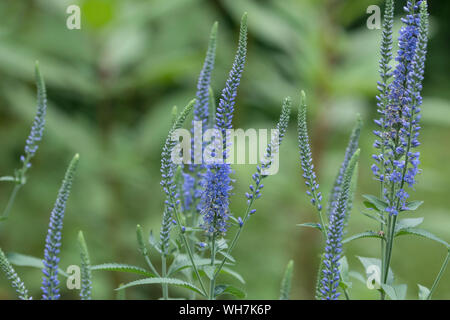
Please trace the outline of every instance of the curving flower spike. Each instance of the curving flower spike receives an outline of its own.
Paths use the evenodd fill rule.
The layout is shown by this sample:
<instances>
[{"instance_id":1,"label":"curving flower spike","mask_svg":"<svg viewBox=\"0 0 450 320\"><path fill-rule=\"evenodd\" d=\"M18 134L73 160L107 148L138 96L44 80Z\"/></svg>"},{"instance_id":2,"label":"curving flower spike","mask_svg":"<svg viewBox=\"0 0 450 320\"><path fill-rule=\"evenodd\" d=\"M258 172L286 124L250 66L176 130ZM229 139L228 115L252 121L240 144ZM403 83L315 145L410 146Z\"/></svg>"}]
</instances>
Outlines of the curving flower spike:
<instances>
[{"instance_id":1,"label":"curving flower spike","mask_svg":"<svg viewBox=\"0 0 450 320\"><path fill-rule=\"evenodd\" d=\"M177 143L177 141L173 139L173 135L176 130L181 128L187 117L193 108L196 101L194 98L186 106L176 118L173 123L165 142L162 153L161 162L161 168L160 170L162 178L160 183L166 195L163 217L163 220L160 233L160 241L161 251L166 254L169 245L171 224L172 219L172 213L178 205L180 201L177 191L177 184L174 178L176 167L172 160L172 152Z\"/></svg>"},{"instance_id":2,"label":"curving flower spike","mask_svg":"<svg viewBox=\"0 0 450 320\"><path fill-rule=\"evenodd\" d=\"M222 152L223 158L223 163L208 165L202 184L204 191L202 194L200 206L203 219L202 227L208 234L225 235L228 228L229 210L229 201L232 179L230 178L231 170L230 164L226 163L228 152L228 143L229 139L227 129L231 129L236 95L244 67L246 56L247 34L247 14L245 13L241 19L239 43L235 59L224 88L215 114L216 120L215 128L221 131L223 142L223 148Z\"/></svg>"},{"instance_id":3,"label":"curving flower spike","mask_svg":"<svg viewBox=\"0 0 450 320\"><path fill-rule=\"evenodd\" d=\"M336 300L340 294L337 290L340 280L339 265L339 261L341 257L342 247L342 240L348 207L349 199L351 196L351 184L353 175L356 167L360 152L359 149L352 155L344 175L341 191L338 198L336 206L332 207L332 210L330 214L325 252L323 262L323 275L321 279L320 293L323 300Z\"/></svg>"},{"instance_id":4,"label":"curving flower spike","mask_svg":"<svg viewBox=\"0 0 450 320\"><path fill-rule=\"evenodd\" d=\"M331 210L332 212L332 207L336 206L339 195L341 191L341 188L345 172L349 164L350 160L352 156L358 148L359 139L362 125L362 120L359 114L356 123L352 131L349 142L347 146L343 162L342 163L330 194L330 198L328 204L327 213L329 217Z\"/></svg>"},{"instance_id":5,"label":"curving flower spike","mask_svg":"<svg viewBox=\"0 0 450 320\"><path fill-rule=\"evenodd\" d=\"M208 128L209 110L209 103L210 95L209 90L211 82L211 75L214 68L216 51L217 41L217 36L218 22L215 22L211 30L209 42L204 64L199 76L197 86L196 101L193 112L195 121L201 121L203 128L202 127L203 133Z\"/></svg>"},{"instance_id":6,"label":"curving flower spike","mask_svg":"<svg viewBox=\"0 0 450 320\"><path fill-rule=\"evenodd\" d=\"M38 143L42 140L45 124L45 119L47 106L46 89L44 80L40 72L39 65L36 61L35 70L35 75L37 90L37 108L36 115L33 122L30 133L26 141L25 150L25 155L21 155L21 160L24 165L24 171L31 166L30 160L35 154L38 148Z\"/></svg>"},{"instance_id":7,"label":"curving flower spike","mask_svg":"<svg viewBox=\"0 0 450 320\"><path fill-rule=\"evenodd\" d=\"M79 231L78 238L78 244L80 252L81 264L81 287L80 296L82 300L92 300L91 294L92 290L92 276L90 266L90 261L88 249L83 235L82 231Z\"/></svg>"},{"instance_id":8,"label":"curving flower spike","mask_svg":"<svg viewBox=\"0 0 450 320\"><path fill-rule=\"evenodd\" d=\"M211 30L208 47L202 70L201 70L197 85L196 102L193 108L194 119L193 119L191 132L193 136L191 143L193 146L191 153L191 159L193 163L188 166L187 173L182 174L184 178L183 191L183 202L182 211L186 213L194 209L199 213L199 202L203 191L201 182L204 178L204 170L205 166L202 164L196 164L196 159L202 159L206 142L196 143L196 139L200 139L201 136L197 137L194 132L200 132L204 133L211 126L210 119L211 103L210 95L211 75L214 68L217 42L217 34L218 24L216 21ZM200 126L200 128L195 127Z\"/></svg>"},{"instance_id":9,"label":"curving flower spike","mask_svg":"<svg viewBox=\"0 0 450 320\"><path fill-rule=\"evenodd\" d=\"M60 250L64 215L74 176L79 160L79 156L77 153L70 163L66 172L53 209L51 213L49 227L46 240L43 263L44 263L42 285L41 289L43 290L42 300L56 300L60 297L58 285L59 286L58 274L59 256Z\"/></svg>"},{"instance_id":10,"label":"curving flower spike","mask_svg":"<svg viewBox=\"0 0 450 320\"><path fill-rule=\"evenodd\" d=\"M246 193L246 197L249 201L253 201L257 199L261 196L261 190L263 189L264 185L261 183L263 179L267 177L267 171L271 168L274 157L279 151L280 146L287 130L290 117L291 107L292 102L290 97L286 97L283 102L280 117L278 122L276 128L275 134L272 135L271 140L267 145L266 152L260 162L260 165L257 166L257 170L252 176L255 185L251 184L249 187L251 193ZM249 212L249 214L253 214L257 211L254 209Z\"/></svg>"},{"instance_id":11,"label":"curving flower spike","mask_svg":"<svg viewBox=\"0 0 450 320\"><path fill-rule=\"evenodd\" d=\"M227 129L232 129L232 119L233 117L235 100L237 95L237 90L239 86L246 59L247 45L247 13L245 13L241 20L239 42L237 52L224 89L223 89L216 112L216 129L221 130L224 148L223 149L223 157L224 163L227 158Z\"/></svg>"},{"instance_id":12,"label":"curving flower spike","mask_svg":"<svg viewBox=\"0 0 450 320\"><path fill-rule=\"evenodd\" d=\"M23 282L17 274L5 255L1 249L0 250L0 269L4 272L6 276L11 282L12 287L16 290L16 292L18 295L19 299L24 300L31 300L32 298L28 295L28 291L25 286Z\"/></svg>"},{"instance_id":13,"label":"curving flower spike","mask_svg":"<svg viewBox=\"0 0 450 320\"><path fill-rule=\"evenodd\" d=\"M319 186L316 175L314 171L314 167L309 142L306 120L306 96L304 92L305 91L301 91L301 102L299 107L298 116L298 138L299 144L301 165L303 172L303 178L305 179L305 183L308 189L306 193L311 197L311 202L317 209L320 213L322 210L322 204L321 206L322 196L319 190Z\"/></svg>"}]
</instances>

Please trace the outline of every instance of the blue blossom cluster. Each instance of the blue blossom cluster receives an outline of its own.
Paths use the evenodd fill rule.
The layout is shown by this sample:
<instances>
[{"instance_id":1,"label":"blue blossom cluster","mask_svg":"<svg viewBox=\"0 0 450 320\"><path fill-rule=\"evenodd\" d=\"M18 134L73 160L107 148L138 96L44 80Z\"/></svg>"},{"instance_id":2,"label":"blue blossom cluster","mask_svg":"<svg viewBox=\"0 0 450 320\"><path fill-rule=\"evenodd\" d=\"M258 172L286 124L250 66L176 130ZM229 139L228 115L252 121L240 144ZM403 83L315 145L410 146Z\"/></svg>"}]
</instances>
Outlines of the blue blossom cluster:
<instances>
[{"instance_id":1,"label":"blue blossom cluster","mask_svg":"<svg viewBox=\"0 0 450 320\"><path fill-rule=\"evenodd\" d=\"M204 192L202 196L203 208L202 210L203 222L202 226L207 233L211 235L215 234L217 235L221 235L225 234L228 228L229 212L229 195L232 188L229 167L225 165L218 165L213 168L208 168L205 177L206 184Z\"/></svg>"},{"instance_id":2,"label":"blue blossom cluster","mask_svg":"<svg viewBox=\"0 0 450 320\"><path fill-rule=\"evenodd\" d=\"M427 44L428 22L427 5L426 1L408 1L404 9L407 14L402 20L403 25L399 35L399 48L396 59L397 64L391 73L389 65L392 56L390 52L392 48L392 1L388 2L386 20L384 27L380 65L381 80L378 86L380 93L377 97L378 101L378 111L382 117L374 121L379 128L373 132L377 137L373 146L379 150L379 154L372 155L376 163L371 167L376 178L381 181L384 191L384 199L388 204L386 211L391 215L397 215L401 210L405 210L406 200L409 196L405 189L405 184L412 188L415 183L415 178L419 171L418 167L420 153L412 150L420 145L418 139L420 127L420 107L422 103L421 92Z\"/></svg>"},{"instance_id":3,"label":"blue blossom cluster","mask_svg":"<svg viewBox=\"0 0 450 320\"><path fill-rule=\"evenodd\" d=\"M306 99L305 94L302 90L302 95L301 102L298 115L298 134L300 154L301 165L303 172L303 176L306 185L308 189L307 193L311 198L311 202L321 213L322 207L321 203L322 199L322 195L319 190L319 186L316 175L314 171L314 167L309 142L306 120Z\"/></svg>"},{"instance_id":4,"label":"blue blossom cluster","mask_svg":"<svg viewBox=\"0 0 450 320\"><path fill-rule=\"evenodd\" d=\"M77 153L72 160L67 170L56 200L54 207L51 213L49 227L46 239L43 262L44 266L42 271L44 275L42 281L42 286L41 288L43 292L42 299L45 300L57 300L60 296L59 292L58 267L60 261L59 257L61 242L61 235L66 205L70 192L74 176L79 160L79 156Z\"/></svg>"},{"instance_id":5,"label":"blue blossom cluster","mask_svg":"<svg viewBox=\"0 0 450 320\"><path fill-rule=\"evenodd\" d=\"M47 105L46 91L45 84L40 72L39 67L37 62L36 64L35 71L35 75L37 87L37 109L36 113L31 129L30 133L26 141L25 150L25 155L22 155L20 158L26 169L31 167L30 159L34 156L38 148L38 144L42 139L45 125L45 121Z\"/></svg>"},{"instance_id":6,"label":"blue blossom cluster","mask_svg":"<svg viewBox=\"0 0 450 320\"><path fill-rule=\"evenodd\" d=\"M352 195L351 194L351 183L353 175L359 156L359 149L353 153L346 169L343 175L343 180L340 194L339 194L336 205L332 207L329 216L329 220L324 258L323 262L324 266L322 270L323 274L321 281L320 293L322 294L322 299L331 300L336 300L340 294L337 290L340 282L339 261L341 257L342 249L342 239L344 232L345 222L348 211L348 204Z\"/></svg>"},{"instance_id":7,"label":"blue blossom cluster","mask_svg":"<svg viewBox=\"0 0 450 320\"><path fill-rule=\"evenodd\" d=\"M211 31L209 43L204 63L197 83L196 102L193 111L194 116L192 132L193 136L191 143L193 145L191 157L192 163L198 152L202 157L206 142L202 142L201 150L195 150L196 144L194 140L201 137L196 137L195 132L200 132L204 133L208 128L211 116L209 112L211 75L214 68L217 38L217 33L218 23L216 22L213 26ZM198 212L200 210L199 203L203 190L201 186L204 178L204 172L205 166L202 164L192 164L187 167L187 172L183 174L184 181L183 188L183 204L182 208L185 213L189 212L194 209ZM196 128L200 124L201 128Z\"/></svg>"},{"instance_id":8,"label":"blue blossom cluster","mask_svg":"<svg viewBox=\"0 0 450 320\"><path fill-rule=\"evenodd\" d=\"M202 228L209 234L224 235L228 227L229 211L228 207L232 181L230 177L231 172L231 168L230 164L225 163L227 158L229 143L227 129L231 129L236 95L244 67L246 56L247 34L247 16L245 13L241 20L240 34L238 48L233 65L221 95L220 101L216 111L216 119L215 128L221 132L223 141L222 159L222 163L216 164L209 164L203 181L204 190L201 200L201 211L203 218Z\"/></svg>"}]
</instances>

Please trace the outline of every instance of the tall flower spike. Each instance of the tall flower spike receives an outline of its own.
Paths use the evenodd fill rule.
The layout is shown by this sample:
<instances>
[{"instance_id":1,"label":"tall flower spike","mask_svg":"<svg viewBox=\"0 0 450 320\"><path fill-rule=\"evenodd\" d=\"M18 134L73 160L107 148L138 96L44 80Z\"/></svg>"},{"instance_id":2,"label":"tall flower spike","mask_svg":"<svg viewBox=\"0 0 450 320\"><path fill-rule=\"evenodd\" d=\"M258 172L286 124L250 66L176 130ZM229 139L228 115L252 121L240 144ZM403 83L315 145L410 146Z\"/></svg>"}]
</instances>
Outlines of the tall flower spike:
<instances>
[{"instance_id":1,"label":"tall flower spike","mask_svg":"<svg viewBox=\"0 0 450 320\"><path fill-rule=\"evenodd\" d=\"M377 136L380 140L376 139L374 143L374 147L380 150L380 156L374 155L374 159L376 156L377 164L372 165L372 169L377 179L383 182L384 180L385 169L384 160L383 161L385 150L389 144L389 137L390 131L387 122L387 118L390 92L389 83L392 77L391 67L390 64L392 60L392 50L393 42L392 37L393 31L394 9L394 0L387 0L385 10L380 55L379 68L380 80L377 87L379 91L377 97L377 111L381 117L375 120L375 123L380 129Z\"/></svg>"},{"instance_id":2,"label":"tall flower spike","mask_svg":"<svg viewBox=\"0 0 450 320\"><path fill-rule=\"evenodd\" d=\"M214 68L216 51L217 39L217 34L218 24L219 23L215 22L211 30L209 42L207 51L205 59L202 70L201 70L197 85L196 101L193 112L195 121L200 121L203 127L202 128L203 132L207 129L209 113L209 90L211 82L211 75Z\"/></svg>"},{"instance_id":3,"label":"tall flower spike","mask_svg":"<svg viewBox=\"0 0 450 320\"><path fill-rule=\"evenodd\" d=\"M21 170L26 171L31 165L30 160L35 154L38 148L38 143L42 140L45 124L45 120L47 105L46 90L45 83L41 74L40 71L38 62L36 62L35 69L35 76L37 88L37 108L36 115L33 122L30 133L26 141L25 150L25 154L21 156L21 160L23 164L24 168Z\"/></svg>"},{"instance_id":4,"label":"tall flower spike","mask_svg":"<svg viewBox=\"0 0 450 320\"><path fill-rule=\"evenodd\" d=\"M341 192L338 198L336 207L332 207L332 211L330 215L326 245L324 258L323 262L324 266L323 271L323 276L321 280L321 289L322 299L327 300L336 300L340 294L337 290L340 281L339 264L339 259L341 258L342 246L342 239L345 223L345 218L347 214L347 206L349 201L352 177L359 157L359 148L353 155L349 163L344 175Z\"/></svg>"},{"instance_id":5,"label":"tall flower spike","mask_svg":"<svg viewBox=\"0 0 450 320\"><path fill-rule=\"evenodd\" d=\"M191 153L191 159L194 163L188 166L188 172L183 174L184 181L183 186L183 203L182 207L184 214L194 209L198 212L200 210L199 205L200 198L203 191L201 186L204 174L203 170L206 166L199 164L195 164L196 160L201 160L207 143L202 142L201 135L196 136L195 132L200 132L204 133L207 129L212 128L210 121L210 93L211 75L214 68L217 40L217 34L218 24L216 21L211 30L208 47L204 63L197 84L196 102L193 110L194 118L192 122L193 126L191 130L193 137L191 142L193 146Z\"/></svg>"},{"instance_id":6,"label":"tall flower spike","mask_svg":"<svg viewBox=\"0 0 450 320\"><path fill-rule=\"evenodd\" d=\"M60 251L64 214L65 214L66 205L70 192L75 173L79 160L79 156L77 153L70 163L66 172L53 209L51 213L49 227L45 247L43 265L44 263L42 284L41 288L43 292L42 299L47 300L56 300L60 298L59 289L58 270L59 260L60 260L58 256Z\"/></svg>"},{"instance_id":7,"label":"tall flower spike","mask_svg":"<svg viewBox=\"0 0 450 320\"><path fill-rule=\"evenodd\" d=\"M160 170L162 178L160 183L166 195L162 224L160 234L160 244L162 252L166 252L169 242L172 217L172 212L179 203L177 189L177 185L174 179L175 169L177 166L173 163L172 156L172 152L177 143L177 141L173 139L173 135L176 130L181 128L187 117L193 108L196 100L192 99L188 104L175 119L170 130L167 138L163 147L161 162L161 168Z\"/></svg>"},{"instance_id":8,"label":"tall flower spike","mask_svg":"<svg viewBox=\"0 0 450 320\"><path fill-rule=\"evenodd\" d=\"M342 163L330 194L330 198L328 204L327 212L328 217L332 209L331 208L337 204L337 200L340 193L344 174L348 166L350 160L352 156L358 148L359 139L362 125L362 121L360 115L358 115L356 123L352 131L349 142L347 146L343 162Z\"/></svg>"},{"instance_id":9,"label":"tall flower spike","mask_svg":"<svg viewBox=\"0 0 450 320\"><path fill-rule=\"evenodd\" d=\"M246 197L249 203L261 197L261 191L264 186L261 182L265 177L266 179L268 171L271 167L275 156L279 151L279 148L287 130L290 117L291 107L291 97L286 97L283 102L280 117L278 122L276 126L276 130L272 136L270 141L267 146L266 151L258 166L257 167L257 171L252 176L255 185L252 184L249 186L250 192L246 193ZM251 212L251 215L255 213L254 208Z\"/></svg>"},{"instance_id":10,"label":"tall flower spike","mask_svg":"<svg viewBox=\"0 0 450 320\"><path fill-rule=\"evenodd\" d=\"M24 300L29 300L32 298L28 296L28 290L26 289L24 284L13 268L5 255L1 249L0 250L0 266L1 270L5 273L6 276L11 282L12 287L16 290L16 292L18 295L19 299Z\"/></svg>"},{"instance_id":11,"label":"tall flower spike","mask_svg":"<svg viewBox=\"0 0 450 320\"><path fill-rule=\"evenodd\" d=\"M303 172L303 178L305 179L305 183L308 189L307 193L311 198L311 202L317 209L320 213L322 210L322 204L321 206L322 196L319 190L319 186L316 175L314 171L314 167L309 142L306 120L306 96L303 90L301 93L301 101L298 114L298 135L300 154L301 165Z\"/></svg>"},{"instance_id":12,"label":"tall flower spike","mask_svg":"<svg viewBox=\"0 0 450 320\"><path fill-rule=\"evenodd\" d=\"M242 18L240 28L240 34L238 47L232 68L230 72L221 96L216 112L216 121L215 128L221 132L223 141L223 148L222 152L223 158L223 163L208 165L203 184L204 190L201 200L201 211L203 218L203 222L202 226L208 234L224 235L228 229L229 209L229 200L231 188L231 169L230 164L226 163L228 155L229 139L227 129L231 129L236 95L244 67L246 56L247 34L247 14L245 13Z\"/></svg>"},{"instance_id":13,"label":"tall flower spike","mask_svg":"<svg viewBox=\"0 0 450 320\"><path fill-rule=\"evenodd\" d=\"M162 176L162 179L160 183L167 197L166 204L172 209L176 203L176 185L173 180L174 176L175 166L172 160L172 152L177 143L177 141L173 139L173 135L176 130L181 128L186 119L188 115L191 111L194 105L196 100L192 99L188 104L182 111L178 116L174 122L170 130L167 138L163 147L161 162L161 167L160 171Z\"/></svg>"},{"instance_id":14,"label":"tall flower spike","mask_svg":"<svg viewBox=\"0 0 450 320\"><path fill-rule=\"evenodd\" d=\"M90 266L90 261L88 249L82 232L81 230L78 235L78 244L80 252L81 264L81 287L80 296L82 300L92 300L91 294L92 290L92 278Z\"/></svg>"},{"instance_id":15,"label":"tall flower spike","mask_svg":"<svg viewBox=\"0 0 450 320\"><path fill-rule=\"evenodd\" d=\"M399 48L396 59L397 64L393 72L393 80L388 86L389 95L382 119L375 121L382 129L374 131L375 135L382 141L375 140L375 147L381 149L379 155L372 155L376 163L371 167L376 178L382 182L384 199L388 204L386 211L391 215L397 215L400 211L405 209L406 200L409 196L405 189L405 183L411 188L415 182L415 177L418 173L419 152L412 152L412 149L420 145L418 138L420 128L419 123L421 117L419 113L422 100L420 93L422 86L427 40L427 14L426 1L408 1L404 9L407 13L406 17L402 19L403 25L400 31L399 40Z\"/></svg>"},{"instance_id":16,"label":"tall flower spike","mask_svg":"<svg viewBox=\"0 0 450 320\"><path fill-rule=\"evenodd\" d=\"M224 163L227 158L227 137L226 130L232 128L232 121L234 110L235 101L237 94L237 90L239 86L246 59L247 45L247 13L245 13L242 18L240 28L240 34L237 52L224 89L223 89L219 103L216 112L216 128L220 130L224 141L223 154Z\"/></svg>"}]
</instances>

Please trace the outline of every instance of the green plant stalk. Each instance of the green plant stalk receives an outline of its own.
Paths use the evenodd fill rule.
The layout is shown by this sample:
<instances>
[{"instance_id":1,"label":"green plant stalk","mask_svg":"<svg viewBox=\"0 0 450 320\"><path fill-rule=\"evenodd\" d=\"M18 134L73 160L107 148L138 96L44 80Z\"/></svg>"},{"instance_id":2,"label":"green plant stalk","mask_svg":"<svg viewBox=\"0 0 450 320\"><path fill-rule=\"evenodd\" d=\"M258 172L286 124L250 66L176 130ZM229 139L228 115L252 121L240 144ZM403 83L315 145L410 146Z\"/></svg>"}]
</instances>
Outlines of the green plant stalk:
<instances>
[{"instance_id":1,"label":"green plant stalk","mask_svg":"<svg viewBox=\"0 0 450 320\"><path fill-rule=\"evenodd\" d=\"M211 266L214 266L215 264L215 259L216 251L215 249L216 235L214 232L212 237L211 244ZM215 300L215 276L213 276L213 280L212 278L210 282L210 287L209 300Z\"/></svg>"},{"instance_id":2,"label":"green plant stalk","mask_svg":"<svg viewBox=\"0 0 450 320\"><path fill-rule=\"evenodd\" d=\"M148 250L143 240L142 229L140 225L137 225L137 229L136 231L138 246L139 246L139 250L143 256L147 264L151 270L156 276L160 277L160 276L158 272L152 263L148 253Z\"/></svg>"},{"instance_id":3,"label":"green plant stalk","mask_svg":"<svg viewBox=\"0 0 450 320\"><path fill-rule=\"evenodd\" d=\"M437 287L445 271L447 266L450 259L450 249L448 249L447 255L441 268L430 290L430 292L427 297L427 300L431 300L432 295L435 290Z\"/></svg>"},{"instance_id":4,"label":"green plant stalk","mask_svg":"<svg viewBox=\"0 0 450 320\"><path fill-rule=\"evenodd\" d=\"M179 215L179 214L175 204L174 207L175 218L177 223L176 224L178 228L180 235L185 246L191 263L197 278L199 282L204 296L207 296L207 292L204 285L200 275L197 267L195 263L193 255L185 234L182 229L181 225L181 221Z\"/></svg>"},{"instance_id":5,"label":"green plant stalk","mask_svg":"<svg viewBox=\"0 0 450 320\"><path fill-rule=\"evenodd\" d=\"M2 218L7 218L9 215L16 198L18 191L21 189L22 185L22 184L16 182L16 183L11 194L9 199L7 205L2 214Z\"/></svg>"},{"instance_id":6,"label":"green plant stalk","mask_svg":"<svg viewBox=\"0 0 450 320\"><path fill-rule=\"evenodd\" d=\"M241 225L235 234L235 235L227 251L227 255L230 255L236 244L244 227L250 216L250 211L254 201L256 197L255 198L256 191L255 193L256 188L255 188L252 194L253 194L247 206L244 217L243 221L242 226ZM227 256L226 258L225 255L221 263L214 273L213 279L215 280L217 276L220 272L227 260Z\"/></svg>"},{"instance_id":7,"label":"green plant stalk","mask_svg":"<svg viewBox=\"0 0 450 320\"><path fill-rule=\"evenodd\" d=\"M163 278L166 278L167 274L167 267L166 258L164 254L161 255L162 267L162 274ZM163 283L162 286L163 298L164 300L168 300L168 287L167 283Z\"/></svg>"}]
</instances>

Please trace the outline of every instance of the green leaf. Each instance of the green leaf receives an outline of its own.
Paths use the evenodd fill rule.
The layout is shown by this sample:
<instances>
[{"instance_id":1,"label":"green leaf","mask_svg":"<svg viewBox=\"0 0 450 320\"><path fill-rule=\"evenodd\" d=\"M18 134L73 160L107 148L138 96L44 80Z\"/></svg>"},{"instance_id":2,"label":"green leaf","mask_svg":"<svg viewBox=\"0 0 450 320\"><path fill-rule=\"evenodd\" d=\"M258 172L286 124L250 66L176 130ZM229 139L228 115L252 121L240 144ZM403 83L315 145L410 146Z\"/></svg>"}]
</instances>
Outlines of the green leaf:
<instances>
[{"instance_id":1,"label":"green leaf","mask_svg":"<svg viewBox=\"0 0 450 320\"><path fill-rule=\"evenodd\" d=\"M221 273L229 275L235 278L243 284L245 284L246 283L243 277L238 273L233 270L226 267L223 267L220 272Z\"/></svg>"},{"instance_id":2,"label":"green leaf","mask_svg":"<svg viewBox=\"0 0 450 320\"><path fill-rule=\"evenodd\" d=\"M11 176L2 176L4 177L0 177L0 181L2 181L15 182L16 180L16 178Z\"/></svg>"},{"instance_id":3,"label":"green leaf","mask_svg":"<svg viewBox=\"0 0 450 320\"><path fill-rule=\"evenodd\" d=\"M217 297L223 294L229 294L234 296L240 299L245 299L246 295L246 293L242 290L233 286L229 285L221 285L223 284L215 286L215 289L214 294L215 292L215 297Z\"/></svg>"},{"instance_id":4,"label":"green leaf","mask_svg":"<svg viewBox=\"0 0 450 320\"><path fill-rule=\"evenodd\" d=\"M407 289L407 285L403 284L392 286L385 284L381 284L381 286L386 294L388 295L391 300L405 300L406 296Z\"/></svg>"},{"instance_id":5,"label":"green leaf","mask_svg":"<svg viewBox=\"0 0 450 320\"><path fill-rule=\"evenodd\" d=\"M150 245L156 250L160 253L161 253L161 249L160 249L158 241L157 242L155 238L154 238L152 230L151 230L149 234L149 236L148 240Z\"/></svg>"},{"instance_id":6,"label":"green leaf","mask_svg":"<svg viewBox=\"0 0 450 320\"><path fill-rule=\"evenodd\" d=\"M320 230L321 230L321 228L319 224L317 223L303 223L301 224L297 224L297 226L303 227L307 227L314 228Z\"/></svg>"},{"instance_id":7,"label":"green leaf","mask_svg":"<svg viewBox=\"0 0 450 320\"><path fill-rule=\"evenodd\" d=\"M407 209L401 211L414 211L420 207L424 202L425 201L420 201L416 200L416 201L407 202L405 205L405 206Z\"/></svg>"},{"instance_id":8,"label":"green leaf","mask_svg":"<svg viewBox=\"0 0 450 320\"><path fill-rule=\"evenodd\" d=\"M356 271L352 271L354 270L350 271L349 272L349 277L351 277L355 279L360 281L361 283L366 284L366 280L362 274Z\"/></svg>"},{"instance_id":9,"label":"green leaf","mask_svg":"<svg viewBox=\"0 0 450 320\"><path fill-rule=\"evenodd\" d=\"M349 269L348 261L346 257L344 256L339 260L340 266L339 264L340 278L341 278L340 281L339 286L343 288L344 289L350 288L352 287L352 283L350 282Z\"/></svg>"},{"instance_id":10,"label":"green leaf","mask_svg":"<svg viewBox=\"0 0 450 320\"><path fill-rule=\"evenodd\" d=\"M103 263L105 264L95 265L91 266L91 271L101 270L112 271L130 273L147 276L148 277L157 277L152 273L151 273L145 269L140 267L126 264L112 263Z\"/></svg>"},{"instance_id":11,"label":"green leaf","mask_svg":"<svg viewBox=\"0 0 450 320\"><path fill-rule=\"evenodd\" d=\"M363 195L363 196L369 203L375 207L374 209L375 209L380 212L384 212L388 205L387 203L380 199L375 196L371 195Z\"/></svg>"},{"instance_id":12,"label":"green leaf","mask_svg":"<svg viewBox=\"0 0 450 320\"><path fill-rule=\"evenodd\" d=\"M383 237L376 232L372 231L367 231L365 232L359 233L354 235L347 238L342 241L343 244L350 242L357 239L364 238L375 238L384 239L384 237Z\"/></svg>"},{"instance_id":13,"label":"green leaf","mask_svg":"<svg viewBox=\"0 0 450 320\"><path fill-rule=\"evenodd\" d=\"M381 264L381 260L376 258L364 257L357 256L357 257L363 265L366 273L366 276L371 276L368 272L372 266L376 266L378 269L378 273L381 279L381 269L382 271ZM387 280L387 284L392 284L394 280L394 275L390 267L389 270Z\"/></svg>"},{"instance_id":14,"label":"green leaf","mask_svg":"<svg viewBox=\"0 0 450 320\"><path fill-rule=\"evenodd\" d=\"M10 263L17 266L21 266L32 267L40 269L43 269L44 267L42 260L36 257L25 255L19 253L11 252L12 253L7 253L6 256ZM65 277L68 277L69 275L61 269L59 267L58 272Z\"/></svg>"},{"instance_id":15,"label":"green leaf","mask_svg":"<svg viewBox=\"0 0 450 320\"><path fill-rule=\"evenodd\" d=\"M168 270L168 275L170 276L182 270L187 268L191 268L192 266L190 259L186 254L182 254L178 255L170 266ZM194 258L194 261L197 267L207 266L211 263L211 259L201 258ZM220 261L215 261L215 264L219 264L222 262Z\"/></svg>"},{"instance_id":16,"label":"green leaf","mask_svg":"<svg viewBox=\"0 0 450 320\"><path fill-rule=\"evenodd\" d=\"M426 287L419 284L418 285L419 289L419 293L418 294L419 300L427 300L431 290Z\"/></svg>"},{"instance_id":17,"label":"green leaf","mask_svg":"<svg viewBox=\"0 0 450 320\"><path fill-rule=\"evenodd\" d=\"M449 248L449 244L444 240L440 238L428 231L423 229L415 228L406 228L399 231L395 234L396 238L397 236L406 235L414 235L426 238L430 240L432 240L442 244L448 249Z\"/></svg>"},{"instance_id":18,"label":"green leaf","mask_svg":"<svg viewBox=\"0 0 450 320\"><path fill-rule=\"evenodd\" d=\"M287 265L285 271L284 275L282 279L280 293L280 300L289 300L290 293L291 289L291 285L293 272L294 261L290 260Z\"/></svg>"},{"instance_id":19,"label":"green leaf","mask_svg":"<svg viewBox=\"0 0 450 320\"><path fill-rule=\"evenodd\" d=\"M379 212L375 210L373 214L367 212L361 211L361 214L365 215L365 216L370 218L380 223L385 225L387 223L384 220L384 219L383 215L379 213ZM377 215L374 215L375 214Z\"/></svg>"},{"instance_id":20,"label":"green leaf","mask_svg":"<svg viewBox=\"0 0 450 320\"><path fill-rule=\"evenodd\" d=\"M222 250L228 249L228 245L225 239L223 238L222 238L218 240L217 239L216 244L217 250L221 251Z\"/></svg>"},{"instance_id":21,"label":"green leaf","mask_svg":"<svg viewBox=\"0 0 450 320\"><path fill-rule=\"evenodd\" d=\"M237 262L235 260L232 256L225 252L221 251L217 252L222 255L227 259L233 263Z\"/></svg>"},{"instance_id":22,"label":"green leaf","mask_svg":"<svg viewBox=\"0 0 450 320\"><path fill-rule=\"evenodd\" d=\"M378 209L375 205L368 201L363 201L364 206L369 209L378 210Z\"/></svg>"},{"instance_id":23,"label":"green leaf","mask_svg":"<svg viewBox=\"0 0 450 320\"><path fill-rule=\"evenodd\" d=\"M420 218L413 218L401 219L397 222L395 230L397 232L403 229L414 227L418 226L419 225L423 222L424 218L422 217L418 217Z\"/></svg>"},{"instance_id":24,"label":"green leaf","mask_svg":"<svg viewBox=\"0 0 450 320\"><path fill-rule=\"evenodd\" d=\"M134 281L128 283L115 289L116 290L122 290L129 287L136 286L152 284L164 284L173 285L186 288L195 292L201 295L203 295L203 293L200 289L193 285L185 281L173 278L147 278L145 279L141 279Z\"/></svg>"},{"instance_id":25,"label":"green leaf","mask_svg":"<svg viewBox=\"0 0 450 320\"><path fill-rule=\"evenodd\" d=\"M216 269L215 266L207 265L202 268L205 273L210 280L212 280L214 278L215 270Z\"/></svg>"}]
</instances>

